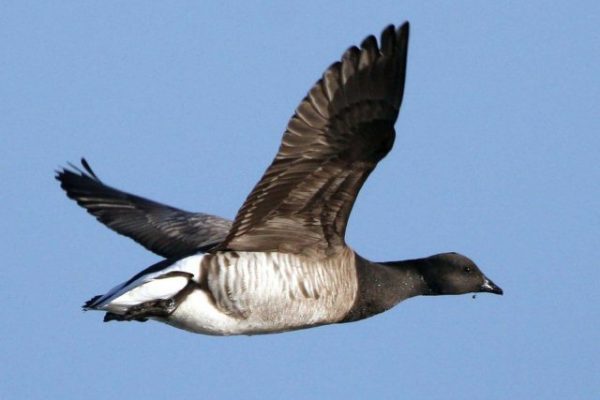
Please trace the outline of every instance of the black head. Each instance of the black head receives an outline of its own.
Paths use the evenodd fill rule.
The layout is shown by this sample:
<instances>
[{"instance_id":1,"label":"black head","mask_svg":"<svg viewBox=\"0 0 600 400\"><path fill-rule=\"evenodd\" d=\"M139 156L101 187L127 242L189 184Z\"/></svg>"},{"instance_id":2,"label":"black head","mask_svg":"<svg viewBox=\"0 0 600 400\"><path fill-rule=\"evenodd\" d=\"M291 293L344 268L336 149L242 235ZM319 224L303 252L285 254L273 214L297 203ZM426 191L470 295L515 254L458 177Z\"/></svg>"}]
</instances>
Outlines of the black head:
<instances>
[{"instance_id":1,"label":"black head","mask_svg":"<svg viewBox=\"0 0 600 400\"><path fill-rule=\"evenodd\" d=\"M462 294L474 292L487 292L502 295L504 291L484 275L473 261L466 257L457 253L442 253L427 258L421 272L423 277L430 288L432 295L453 294Z\"/></svg>"}]
</instances>

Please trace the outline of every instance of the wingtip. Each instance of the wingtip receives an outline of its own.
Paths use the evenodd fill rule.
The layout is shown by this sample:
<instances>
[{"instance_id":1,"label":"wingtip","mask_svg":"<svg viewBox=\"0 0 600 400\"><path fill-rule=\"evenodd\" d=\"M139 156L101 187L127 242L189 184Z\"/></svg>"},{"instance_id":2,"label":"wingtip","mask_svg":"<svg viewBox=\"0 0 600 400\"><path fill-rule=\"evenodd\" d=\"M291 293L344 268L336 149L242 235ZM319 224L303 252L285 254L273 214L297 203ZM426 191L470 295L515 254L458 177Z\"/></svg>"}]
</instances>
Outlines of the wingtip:
<instances>
[{"instance_id":1,"label":"wingtip","mask_svg":"<svg viewBox=\"0 0 600 400\"><path fill-rule=\"evenodd\" d=\"M63 176L65 172L65 168L63 167L57 167L54 171L54 177L56 180L61 181Z\"/></svg>"},{"instance_id":2,"label":"wingtip","mask_svg":"<svg viewBox=\"0 0 600 400\"><path fill-rule=\"evenodd\" d=\"M406 43L407 43L409 38L410 32L410 22L406 21L398 27L396 33L397 31L397 37L401 42Z\"/></svg>"},{"instance_id":3,"label":"wingtip","mask_svg":"<svg viewBox=\"0 0 600 400\"><path fill-rule=\"evenodd\" d=\"M396 25L392 23L388 25L384 28L384 32L389 30L394 31L400 36L408 33L410 29L410 23L408 20Z\"/></svg>"},{"instance_id":4,"label":"wingtip","mask_svg":"<svg viewBox=\"0 0 600 400\"><path fill-rule=\"evenodd\" d=\"M55 173L54 177L57 181L61 182L61 187L65 190L67 190L66 186L69 181L78 179L82 178L83 179L96 181L98 183L102 183L102 182L93 170L87 160L83 156L80 160L81 166L75 164L70 162L66 162L67 166L60 166L54 171Z\"/></svg>"},{"instance_id":5,"label":"wingtip","mask_svg":"<svg viewBox=\"0 0 600 400\"><path fill-rule=\"evenodd\" d=\"M80 161L84 169L94 178L98 181L100 181L100 180L93 170L88 162L85 158L86 157L82 157Z\"/></svg>"}]
</instances>

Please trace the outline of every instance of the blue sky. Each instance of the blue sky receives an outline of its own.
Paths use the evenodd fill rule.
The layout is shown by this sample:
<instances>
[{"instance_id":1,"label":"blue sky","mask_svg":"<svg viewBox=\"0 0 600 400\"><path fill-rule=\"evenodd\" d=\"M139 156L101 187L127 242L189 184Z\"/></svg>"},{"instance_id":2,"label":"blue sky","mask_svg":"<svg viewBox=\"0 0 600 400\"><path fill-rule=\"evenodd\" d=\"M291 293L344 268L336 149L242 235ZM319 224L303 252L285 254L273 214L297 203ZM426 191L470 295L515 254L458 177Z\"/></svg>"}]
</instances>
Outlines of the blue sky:
<instances>
[{"instance_id":1,"label":"blue sky","mask_svg":"<svg viewBox=\"0 0 600 400\"><path fill-rule=\"evenodd\" d=\"M0 397L4 399L153 398L178 397L269 399L286 398L398 398L463 399L596 398L600 392L600 302L598 253L600 232L600 7L597 2L418 2L302 2L274 4L251 2L207 5L202 2L22 2L0 4L0 159L3 266L0 270L3 318L0 328ZM347 241L363 256L376 260L398 260L454 250L469 255L506 292L503 297L488 295L414 298L381 315L361 322L268 336L217 338L191 334L156 323L102 323L102 314L80 312L82 301L105 291L159 258L105 228L63 196L52 171L85 155L105 183L185 209L203 211L231 218L274 155L288 118L313 82L346 49L389 23L412 23L406 91L394 150L382 161L361 192L348 226Z\"/></svg>"}]
</instances>

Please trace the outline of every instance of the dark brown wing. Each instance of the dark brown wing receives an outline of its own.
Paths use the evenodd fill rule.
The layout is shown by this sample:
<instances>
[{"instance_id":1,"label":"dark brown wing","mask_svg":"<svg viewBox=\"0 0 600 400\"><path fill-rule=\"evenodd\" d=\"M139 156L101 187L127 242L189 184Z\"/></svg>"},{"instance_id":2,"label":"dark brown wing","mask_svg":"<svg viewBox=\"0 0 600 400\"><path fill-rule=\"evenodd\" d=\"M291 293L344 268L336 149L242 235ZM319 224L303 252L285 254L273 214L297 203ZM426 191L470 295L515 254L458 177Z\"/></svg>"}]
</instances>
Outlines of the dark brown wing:
<instances>
[{"instance_id":1,"label":"dark brown wing","mask_svg":"<svg viewBox=\"0 0 600 400\"><path fill-rule=\"evenodd\" d=\"M392 25L383 30L379 47L374 36L366 37L360 48L352 47L345 52L341 61L331 65L300 104L285 131L279 151L273 162L248 197L234 220L233 226L226 239L218 248L245 251L275 251L323 255L335 253L343 245L347 221L357 195L362 185L376 165L391 149L395 138L394 126L403 97L409 28L406 22L396 30Z\"/></svg>"},{"instance_id":2,"label":"dark brown wing","mask_svg":"<svg viewBox=\"0 0 600 400\"><path fill-rule=\"evenodd\" d=\"M231 221L210 214L188 212L115 189L102 183L83 158L82 165L85 171L73 166L73 170L65 169L57 172L56 179L59 180L68 197L74 200L102 223L118 233L131 238L149 250L167 258L180 257L200 251L208 251L221 242L227 234L231 226Z\"/></svg>"}]
</instances>

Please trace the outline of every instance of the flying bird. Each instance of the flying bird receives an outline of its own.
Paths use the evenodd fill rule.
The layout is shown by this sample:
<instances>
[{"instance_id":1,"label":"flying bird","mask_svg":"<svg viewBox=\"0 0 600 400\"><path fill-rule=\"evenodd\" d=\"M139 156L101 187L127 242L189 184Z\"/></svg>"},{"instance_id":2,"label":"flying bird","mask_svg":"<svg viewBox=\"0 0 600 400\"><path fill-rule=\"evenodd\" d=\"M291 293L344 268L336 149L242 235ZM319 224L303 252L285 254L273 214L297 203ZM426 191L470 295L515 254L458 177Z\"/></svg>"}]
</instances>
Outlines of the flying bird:
<instances>
[{"instance_id":1,"label":"flying bird","mask_svg":"<svg viewBox=\"0 0 600 400\"><path fill-rule=\"evenodd\" d=\"M485 276L472 260L455 252L404 261L372 262L362 257L346 244L345 233L348 219L357 195L368 176L392 148L395 138L395 124L402 101L405 82L409 28L408 21L397 28L391 25L384 29L379 40L370 35L358 46L352 46L327 69L301 102L287 125L278 153L260 180L248 196L233 221L202 213L188 212L115 189L103 183L83 158L81 168L71 165L55 175L68 196L113 230L132 239L165 258L102 295L96 296L85 303L84 309L105 311L105 321L158 321L192 332L212 335L259 334L280 332L364 319L388 310L404 300L419 295L443 295L485 292L503 294L503 290Z\"/></svg>"}]
</instances>

